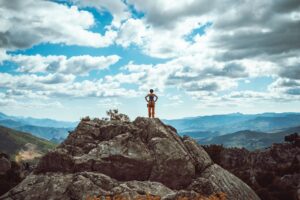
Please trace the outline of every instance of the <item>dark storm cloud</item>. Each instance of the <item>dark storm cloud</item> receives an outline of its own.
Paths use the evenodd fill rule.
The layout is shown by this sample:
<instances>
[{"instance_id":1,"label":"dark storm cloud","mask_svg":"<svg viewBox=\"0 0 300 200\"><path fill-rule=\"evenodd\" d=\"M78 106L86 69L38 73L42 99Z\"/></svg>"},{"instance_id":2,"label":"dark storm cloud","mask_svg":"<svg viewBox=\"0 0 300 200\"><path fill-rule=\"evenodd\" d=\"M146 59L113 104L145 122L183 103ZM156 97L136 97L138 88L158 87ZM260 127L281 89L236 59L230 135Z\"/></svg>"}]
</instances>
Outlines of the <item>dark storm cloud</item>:
<instances>
[{"instance_id":1,"label":"dark storm cloud","mask_svg":"<svg viewBox=\"0 0 300 200\"><path fill-rule=\"evenodd\" d=\"M183 86L185 90L190 92L195 91L216 91L220 89L219 85L215 82L194 82L186 84Z\"/></svg>"},{"instance_id":2,"label":"dark storm cloud","mask_svg":"<svg viewBox=\"0 0 300 200\"><path fill-rule=\"evenodd\" d=\"M286 93L292 95L300 95L300 88L299 87L297 88L292 88L287 90Z\"/></svg>"},{"instance_id":3,"label":"dark storm cloud","mask_svg":"<svg viewBox=\"0 0 300 200\"><path fill-rule=\"evenodd\" d=\"M283 87L291 87L300 86L300 82L294 80L288 79L281 79L278 81L277 82L276 86Z\"/></svg>"},{"instance_id":4,"label":"dark storm cloud","mask_svg":"<svg viewBox=\"0 0 300 200\"><path fill-rule=\"evenodd\" d=\"M60 74L52 74L54 75L50 75L49 78L42 80L41 79L41 83L48 84L56 84L63 83L72 82L74 80L74 76L70 75Z\"/></svg>"},{"instance_id":5,"label":"dark storm cloud","mask_svg":"<svg viewBox=\"0 0 300 200\"><path fill-rule=\"evenodd\" d=\"M154 26L168 28L175 24L183 18L194 16L202 16L206 15L210 17L217 29L218 28L227 29L245 26L249 27L252 25L267 23L275 18L279 14L289 13L297 10L300 6L300 0L264 0L266 1L255 0L251 1L243 0L232 1L228 0L221 1L213 0L210 1L198 0L187 1L181 0L175 2L171 1L167 1L163 3L159 0L146 1L142 0L128 0L129 5L133 5L136 10L145 14L145 19Z\"/></svg>"},{"instance_id":6,"label":"dark storm cloud","mask_svg":"<svg viewBox=\"0 0 300 200\"><path fill-rule=\"evenodd\" d=\"M296 64L298 65L288 66L281 68L281 70L279 74L282 77L284 77L292 79L296 79L300 80L300 63Z\"/></svg>"},{"instance_id":7,"label":"dark storm cloud","mask_svg":"<svg viewBox=\"0 0 300 200\"><path fill-rule=\"evenodd\" d=\"M215 1L194 0L189 2L183 1L174 1L167 3L163 3L162 1L158 0L147 1L141 0L128 0L128 3L134 6L135 9L140 12L145 13L146 21L156 27L165 28L169 28L174 27L175 24L182 19L187 17L198 16L206 14L210 12L215 6L219 2Z\"/></svg>"},{"instance_id":8,"label":"dark storm cloud","mask_svg":"<svg viewBox=\"0 0 300 200\"><path fill-rule=\"evenodd\" d=\"M28 1L24 0L0 0L0 7L3 7L8 8L12 10L21 10L25 5L26 7L26 5Z\"/></svg>"},{"instance_id":9,"label":"dark storm cloud","mask_svg":"<svg viewBox=\"0 0 300 200\"><path fill-rule=\"evenodd\" d=\"M292 95L295 96L300 95L300 81L298 80L291 79L287 78L278 78L277 80L272 83L269 87L270 90L272 91L276 91L282 94Z\"/></svg>"},{"instance_id":10,"label":"dark storm cloud","mask_svg":"<svg viewBox=\"0 0 300 200\"><path fill-rule=\"evenodd\" d=\"M209 66L205 68L202 70L197 70L193 68L185 66L179 71L177 71L169 75L167 82L168 85L175 85L185 83L189 83L195 81L200 81L206 78L212 78L225 77L234 79L237 78L242 78L250 76L247 72L245 67L238 63L232 62L230 62L225 64L222 68L214 66ZM212 83L209 88L213 89L213 88L217 89L218 88L212 87Z\"/></svg>"},{"instance_id":11,"label":"dark storm cloud","mask_svg":"<svg viewBox=\"0 0 300 200\"><path fill-rule=\"evenodd\" d=\"M31 47L32 45L41 41L39 37L29 32L25 33L23 32L12 32L8 31L6 32L0 33L0 46L1 48L10 49L23 49Z\"/></svg>"},{"instance_id":12,"label":"dark storm cloud","mask_svg":"<svg viewBox=\"0 0 300 200\"><path fill-rule=\"evenodd\" d=\"M296 78L300 76L297 70L286 66L290 65L285 61L289 58L299 54L300 44L299 36L300 38L300 1L294 0L254 1L251 2L239 1L232 4L236 6L229 6L227 10L223 14L219 13L222 20L217 20L213 22L213 29L215 30L215 34L211 41L211 46L216 49L223 49L224 51L216 55L215 59L221 62L225 62L244 59L256 59L256 58L277 64L280 63L280 76L291 78Z\"/></svg>"},{"instance_id":13,"label":"dark storm cloud","mask_svg":"<svg viewBox=\"0 0 300 200\"><path fill-rule=\"evenodd\" d=\"M273 4L271 9L275 11L273 12L288 13L292 11L296 10L300 8L300 2L297 0L273 0Z\"/></svg>"},{"instance_id":14,"label":"dark storm cloud","mask_svg":"<svg viewBox=\"0 0 300 200\"><path fill-rule=\"evenodd\" d=\"M25 1L15 0L0 0L0 8L3 10L0 14L1 19L0 20L4 27L0 32L0 48L7 49L21 49L28 48L39 41L40 41L40 37L33 32L29 29L26 31L22 31L22 27L26 27L26 26L30 27L31 24L24 24L25 21L21 18L13 15L13 13L21 13L31 1L23 0Z\"/></svg>"},{"instance_id":15,"label":"dark storm cloud","mask_svg":"<svg viewBox=\"0 0 300 200\"><path fill-rule=\"evenodd\" d=\"M214 68L208 68L204 70L204 74L208 75L217 76L221 76L233 78L247 77L248 75L247 71L246 73L246 68L241 65L237 63L231 62L232 63L225 64L225 65L222 69Z\"/></svg>"},{"instance_id":16,"label":"dark storm cloud","mask_svg":"<svg viewBox=\"0 0 300 200\"><path fill-rule=\"evenodd\" d=\"M283 26L268 33L261 33L249 32L245 31L237 32L233 35L221 35L214 39L214 46L217 48L226 48L228 51L219 57L225 60L247 58L257 56L264 54L268 55L273 54L279 54L291 51L298 50L300 47L300 42L299 38L300 30L300 21L296 22L292 22L288 23Z\"/></svg>"}]
</instances>

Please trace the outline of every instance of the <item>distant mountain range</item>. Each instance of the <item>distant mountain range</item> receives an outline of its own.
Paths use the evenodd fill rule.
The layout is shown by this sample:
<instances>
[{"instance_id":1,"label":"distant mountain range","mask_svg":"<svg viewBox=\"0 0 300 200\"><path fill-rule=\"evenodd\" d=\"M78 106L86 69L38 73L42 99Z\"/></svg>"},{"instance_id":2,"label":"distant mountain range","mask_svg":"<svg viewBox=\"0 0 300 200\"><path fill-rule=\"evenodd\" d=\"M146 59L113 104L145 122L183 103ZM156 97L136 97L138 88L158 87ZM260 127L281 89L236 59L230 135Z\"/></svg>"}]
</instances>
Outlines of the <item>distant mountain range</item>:
<instances>
[{"instance_id":1,"label":"distant mountain range","mask_svg":"<svg viewBox=\"0 0 300 200\"><path fill-rule=\"evenodd\" d=\"M48 119L40 119L28 117L22 117L10 116L0 112L0 120L11 120L19 123L28 125L44 127L63 128L68 128L77 126L78 122L59 121L58 120Z\"/></svg>"},{"instance_id":2,"label":"distant mountain range","mask_svg":"<svg viewBox=\"0 0 300 200\"><path fill-rule=\"evenodd\" d=\"M274 143L280 143L284 141L284 136L296 132L300 132L300 113L267 113L250 115L238 113L222 115L203 116L171 120L164 120L164 122L176 128L180 135L187 135L196 139L201 144L221 144L227 147L243 147L252 150L259 149L271 146Z\"/></svg>"},{"instance_id":3,"label":"distant mountain range","mask_svg":"<svg viewBox=\"0 0 300 200\"><path fill-rule=\"evenodd\" d=\"M209 137L213 137L226 134L232 133L243 130L249 130L257 132L277 132L283 129L300 126L300 113L274 113L252 114L248 114L234 113L232 114L221 115L203 116L195 117L179 119L171 120L162 120L166 123L176 128L181 135L188 135L192 137L200 139Z\"/></svg>"},{"instance_id":4,"label":"distant mountain range","mask_svg":"<svg viewBox=\"0 0 300 200\"><path fill-rule=\"evenodd\" d=\"M275 143L281 143L285 140L284 139L285 136L296 132L300 134L300 126L296 127L290 128L274 133L267 133L247 130L235 132L235 133L218 136L211 138L213 139L208 139L198 140L198 141L201 145L216 144L221 144L225 147L238 147L242 148L243 147L249 150L253 150L265 148L270 146Z\"/></svg>"},{"instance_id":5,"label":"distant mountain range","mask_svg":"<svg viewBox=\"0 0 300 200\"><path fill-rule=\"evenodd\" d=\"M30 154L34 151L41 154L45 153L50 149L52 149L57 145L44 139L39 138L32 135L28 133L17 131L6 127L0 126L0 152L6 153L7 154L13 157L17 155L21 151L25 152L28 148L29 149L31 150Z\"/></svg>"},{"instance_id":6,"label":"distant mountain range","mask_svg":"<svg viewBox=\"0 0 300 200\"><path fill-rule=\"evenodd\" d=\"M60 121L49 119L39 119L31 118L19 117L9 116L2 113L0 113L0 125L10 128L30 133L38 137L54 141L58 143L65 139L68 135L68 131L73 130L74 128L77 124L77 122L72 122Z\"/></svg>"},{"instance_id":7,"label":"distant mountain range","mask_svg":"<svg viewBox=\"0 0 300 200\"><path fill-rule=\"evenodd\" d=\"M285 134L290 132L286 130L292 127L300 128L300 113L274 113L248 114L235 113L231 114L202 116L170 120L161 120L165 123L175 127L180 135L187 135L206 144L213 144L211 143L221 144L222 141L225 146L236 146L245 147L251 150L268 146L274 142L282 142ZM0 125L21 131L27 132L39 137L43 138L56 143L62 142L68 135L68 131L72 130L77 126L78 122L72 122L60 121L49 119L40 119L10 116L0 113Z\"/></svg>"}]
</instances>

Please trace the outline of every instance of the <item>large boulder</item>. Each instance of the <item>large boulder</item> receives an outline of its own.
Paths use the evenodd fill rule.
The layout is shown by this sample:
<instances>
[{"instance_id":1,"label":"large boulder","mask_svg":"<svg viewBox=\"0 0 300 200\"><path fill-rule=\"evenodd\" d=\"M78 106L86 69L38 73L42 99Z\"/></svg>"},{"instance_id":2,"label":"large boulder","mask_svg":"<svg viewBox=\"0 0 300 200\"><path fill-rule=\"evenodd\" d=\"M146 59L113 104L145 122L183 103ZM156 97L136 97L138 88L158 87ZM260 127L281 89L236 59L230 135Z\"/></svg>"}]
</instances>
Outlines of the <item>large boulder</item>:
<instances>
[{"instance_id":1,"label":"large boulder","mask_svg":"<svg viewBox=\"0 0 300 200\"><path fill-rule=\"evenodd\" d=\"M238 178L232 174L225 170L217 164L213 164L215 165L212 165L208 168L202 173L202 177L207 179L212 183L217 186L220 190L226 194L227 194L228 199L255 199L259 198L257 196L250 187L243 182Z\"/></svg>"},{"instance_id":2,"label":"large boulder","mask_svg":"<svg viewBox=\"0 0 300 200\"><path fill-rule=\"evenodd\" d=\"M150 195L159 197L166 200L181 197L194 198L200 195L208 196L220 193L225 193L229 199L234 200L250 199L255 200L259 199L255 193L244 183L239 179L214 163L202 147L189 137L180 137L174 128L164 124L158 119L153 119L138 117L134 122L97 120L82 120L74 131L70 134L66 140L53 151L42 157L35 171L16 187L0 198L1 199L85 199L91 196L111 196L120 195L125 198L130 199Z\"/></svg>"}]
</instances>

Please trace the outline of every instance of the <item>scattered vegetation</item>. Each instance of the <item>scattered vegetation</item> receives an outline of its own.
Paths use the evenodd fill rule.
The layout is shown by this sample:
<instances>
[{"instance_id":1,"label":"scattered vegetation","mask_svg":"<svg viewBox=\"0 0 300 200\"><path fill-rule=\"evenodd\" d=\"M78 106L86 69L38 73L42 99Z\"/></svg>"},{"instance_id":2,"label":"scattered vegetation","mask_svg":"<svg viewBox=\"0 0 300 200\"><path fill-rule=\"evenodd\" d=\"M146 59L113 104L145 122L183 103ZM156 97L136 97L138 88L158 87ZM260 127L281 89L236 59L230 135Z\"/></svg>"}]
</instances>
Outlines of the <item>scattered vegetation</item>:
<instances>
[{"instance_id":1,"label":"scattered vegetation","mask_svg":"<svg viewBox=\"0 0 300 200\"><path fill-rule=\"evenodd\" d=\"M178 200L227 200L227 195L225 193L221 192L220 193L216 193L209 196L204 196L200 194L196 194L198 195L195 197L190 197L180 196L175 199Z\"/></svg>"},{"instance_id":2,"label":"scattered vegetation","mask_svg":"<svg viewBox=\"0 0 300 200\"><path fill-rule=\"evenodd\" d=\"M207 199L204 198L203 200L227 200L227 196L226 193L221 192L221 193L214 194L208 197L205 198Z\"/></svg>"},{"instance_id":3,"label":"scattered vegetation","mask_svg":"<svg viewBox=\"0 0 300 200\"><path fill-rule=\"evenodd\" d=\"M130 118L125 114L120 113L119 114L118 109L111 109L106 112L106 113L110 120L113 121L120 121L129 122L130 120Z\"/></svg>"},{"instance_id":4,"label":"scattered vegetation","mask_svg":"<svg viewBox=\"0 0 300 200\"><path fill-rule=\"evenodd\" d=\"M108 117L105 117L101 118L101 120L106 121L118 121L129 122L130 120L130 118L125 114L119 113L118 109L109 109L106 113ZM92 119L88 116L81 118L81 121L91 121L91 120L95 121L99 121L100 119L98 118L96 118Z\"/></svg>"},{"instance_id":5,"label":"scattered vegetation","mask_svg":"<svg viewBox=\"0 0 300 200\"><path fill-rule=\"evenodd\" d=\"M81 121L91 121L90 117L88 116L81 118Z\"/></svg>"}]
</instances>

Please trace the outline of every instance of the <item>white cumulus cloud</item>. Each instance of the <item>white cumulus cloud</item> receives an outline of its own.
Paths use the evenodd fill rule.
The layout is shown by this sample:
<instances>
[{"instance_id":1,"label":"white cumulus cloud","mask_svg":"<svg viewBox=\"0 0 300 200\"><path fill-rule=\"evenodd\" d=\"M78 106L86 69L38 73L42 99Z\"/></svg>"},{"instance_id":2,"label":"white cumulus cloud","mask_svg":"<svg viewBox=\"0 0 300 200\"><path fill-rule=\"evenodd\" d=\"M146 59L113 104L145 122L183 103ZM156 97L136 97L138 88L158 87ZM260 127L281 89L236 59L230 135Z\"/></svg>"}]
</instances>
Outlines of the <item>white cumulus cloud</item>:
<instances>
[{"instance_id":1,"label":"white cumulus cloud","mask_svg":"<svg viewBox=\"0 0 300 200\"><path fill-rule=\"evenodd\" d=\"M11 57L10 61L14 62L20 66L18 71L23 72L32 73L43 72L56 73L67 74L82 75L86 75L92 70L101 70L106 69L110 66L118 62L120 57L116 55L106 56L88 56L90 55L75 56L68 58L65 56L47 56L35 55L31 56L27 55L16 55Z\"/></svg>"}]
</instances>

